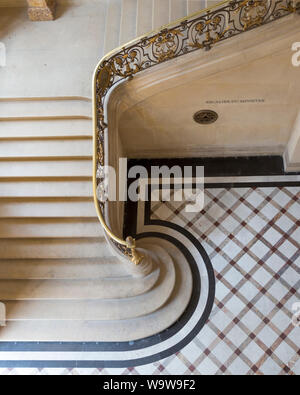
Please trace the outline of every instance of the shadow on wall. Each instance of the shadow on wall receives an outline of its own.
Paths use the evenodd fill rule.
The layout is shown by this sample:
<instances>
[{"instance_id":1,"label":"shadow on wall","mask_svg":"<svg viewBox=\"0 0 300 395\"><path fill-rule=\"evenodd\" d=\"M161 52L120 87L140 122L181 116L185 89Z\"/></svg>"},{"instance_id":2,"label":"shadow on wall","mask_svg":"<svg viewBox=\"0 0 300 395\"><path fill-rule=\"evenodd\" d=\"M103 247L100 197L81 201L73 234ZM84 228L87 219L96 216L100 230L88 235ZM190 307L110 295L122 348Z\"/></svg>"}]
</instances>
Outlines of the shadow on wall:
<instances>
[{"instance_id":1,"label":"shadow on wall","mask_svg":"<svg viewBox=\"0 0 300 395\"><path fill-rule=\"evenodd\" d=\"M27 10L28 9L19 7L7 8L1 8L0 6L0 41L4 39L4 38L8 38L9 40L9 35L14 31L16 27L20 22L20 18L27 18Z\"/></svg>"},{"instance_id":2,"label":"shadow on wall","mask_svg":"<svg viewBox=\"0 0 300 395\"><path fill-rule=\"evenodd\" d=\"M68 9L72 8L72 5L70 4L63 3L65 4L57 4L55 16L55 20L61 18L65 13Z\"/></svg>"}]
</instances>

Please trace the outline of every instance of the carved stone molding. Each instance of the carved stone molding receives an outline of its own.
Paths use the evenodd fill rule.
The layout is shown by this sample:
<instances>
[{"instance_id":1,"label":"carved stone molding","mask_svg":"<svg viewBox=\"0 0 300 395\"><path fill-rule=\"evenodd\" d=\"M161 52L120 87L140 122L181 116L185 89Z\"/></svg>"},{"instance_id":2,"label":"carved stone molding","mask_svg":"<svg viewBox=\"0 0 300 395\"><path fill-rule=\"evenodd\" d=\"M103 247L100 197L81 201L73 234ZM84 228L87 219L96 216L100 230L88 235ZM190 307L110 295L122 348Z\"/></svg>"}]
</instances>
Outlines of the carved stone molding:
<instances>
[{"instance_id":1,"label":"carved stone molding","mask_svg":"<svg viewBox=\"0 0 300 395\"><path fill-rule=\"evenodd\" d=\"M57 0L27 0L29 8L28 9L28 15L30 20L33 21L50 21L55 19L56 1Z\"/></svg>"}]
</instances>

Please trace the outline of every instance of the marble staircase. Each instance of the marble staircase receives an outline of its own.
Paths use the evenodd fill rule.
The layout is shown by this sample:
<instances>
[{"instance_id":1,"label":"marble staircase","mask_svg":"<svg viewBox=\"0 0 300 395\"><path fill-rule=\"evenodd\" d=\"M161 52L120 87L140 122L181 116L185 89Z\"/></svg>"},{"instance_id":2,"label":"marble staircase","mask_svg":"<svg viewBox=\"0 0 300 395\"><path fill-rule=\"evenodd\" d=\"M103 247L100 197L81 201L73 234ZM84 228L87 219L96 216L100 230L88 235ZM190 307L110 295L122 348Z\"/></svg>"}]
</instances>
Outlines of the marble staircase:
<instances>
[{"instance_id":1,"label":"marble staircase","mask_svg":"<svg viewBox=\"0 0 300 395\"><path fill-rule=\"evenodd\" d=\"M212 5L220 3L219 1L207 0L109 0L107 13L104 52L107 53L120 46L136 38L153 30L157 30L162 26L184 17Z\"/></svg>"},{"instance_id":2,"label":"marble staircase","mask_svg":"<svg viewBox=\"0 0 300 395\"><path fill-rule=\"evenodd\" d=\"M176 260L156 241L152 247L154 266L152 272L144 277L131 275L110 249L106 241L94 207L92 192L92 138L91 101L85 98L34 98L28 99L1 99L0 116L0 301L6 305L7 326L0 328L0 341L127 341L151 335L165 329L178 319L178 309L165 313L166 306L172 306L176 281ZM186 292L178 296L180 315L184 310L188 301ZM186 289L191 292L191 286Z\"/></svg>"},{"instance_id":3,"label":"marble staircase","mask_svg":"<svg viewBox=\"0 0 300 395\"><path fill-rule=\"evenodd\" d=\"M0 341L126 341L139 339L160 332L174 323L187 307L192 290L192 276L187 262L175 247L169 254L170 246L160 239L152 240L154 267L152 272L144 277L135 277L129 274L124 265L114 255L107 244L94 208L92 185L92 106L90 97L0 98L0 301L5 304L7 312L7 326L0 328ZM102 55L142 34L217 2L196 0L109 0L107 6L104 50Z\"/></svg>"}]
</instances>

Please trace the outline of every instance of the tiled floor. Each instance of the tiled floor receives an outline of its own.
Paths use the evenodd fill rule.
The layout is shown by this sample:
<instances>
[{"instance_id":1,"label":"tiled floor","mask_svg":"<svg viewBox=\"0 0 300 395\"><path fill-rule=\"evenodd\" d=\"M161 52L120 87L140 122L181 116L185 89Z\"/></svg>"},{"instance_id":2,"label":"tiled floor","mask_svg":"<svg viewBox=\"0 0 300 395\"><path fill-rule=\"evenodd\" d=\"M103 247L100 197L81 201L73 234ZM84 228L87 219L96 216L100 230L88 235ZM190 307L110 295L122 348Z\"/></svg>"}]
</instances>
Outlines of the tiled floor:
<instances>
[{"instance_id":1,"label":"tiled floor","mask_svg":"<svg viewBox=\"0 0 300 395\"><path fill-rule=\"evenodd\" d=\"M209 322L194 341L177 356L196 374L300 374L300 328L293 325L292 321L294 304L300 301L299 287L300 283L300 226L300 187L278 187L253 188L206 189L204 212L189 215L184 209L185 204L174 202L152 204L152 218L168 220L184 226L198 238L208 253L213 264L217 281L215 307Z\"/></svg>"},{"instance_id":2,"label":"tiled floor","mask_svg":"<svg viewBox=\"0 0 300 395\"><path fill-rule=\"evenodd\" d=\"M1 369L0 374L165 374L217 374L296 375L300 374L300 327L293 324L293 305L300 302L299 286L300 282L299 270L300 256L300 187L270 187L260 188L247 187L239 188L210 188L205 190L205 207L203 213L185 213L185 204L176 202L152 203L151 219L162 219L176 223L186 228L199 239L209 255L213 265L217 281L215 305L209 322L192 342L177 354L159 362L134 368L118 369Z\"/></svg>"}]
</instances>

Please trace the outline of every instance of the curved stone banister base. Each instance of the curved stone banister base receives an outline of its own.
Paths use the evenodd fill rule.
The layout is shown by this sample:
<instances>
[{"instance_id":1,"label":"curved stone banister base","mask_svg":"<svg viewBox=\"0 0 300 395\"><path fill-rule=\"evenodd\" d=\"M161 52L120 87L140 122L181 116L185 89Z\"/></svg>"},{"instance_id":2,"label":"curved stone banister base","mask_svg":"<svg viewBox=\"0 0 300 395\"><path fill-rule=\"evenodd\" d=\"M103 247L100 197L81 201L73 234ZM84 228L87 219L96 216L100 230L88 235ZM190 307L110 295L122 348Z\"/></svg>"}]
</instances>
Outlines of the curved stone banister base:
<instances>
[{"instance_id":1,"label":"curved stone banister base","mask_svg":"<svg viewBox=\"0 0 300 395\"><path fill-rule=\"evenodd\" d=\"M201 301L202 312L206 314L204 310L207 305L208 290L211 286L206 283L207 275L203 277L203 282L199 296L200 285L199 281L197 249L190 253L182 243L176 241L173 237L158 233L141 235L140 244L147 247L155 262L155 266L160 265L160 274L158 280L152 289L139 296L132 298L114 300L86 301L75 302L72 308L66 316L67 301L55 307L54 301L29 301L23 300L20 305L23 309L15 309L16 303L7 303L8 324L1 332L2 341L96 341L123 342L141 339L160 333L177 322L175 331L169 329L166 333L167 338L176 334L180 327L188 323L188 319L194 312L194 305L200 297ZM183 237L182 242L188 245L189 241ZM178 320L183 314L187 315L182 321ZM32 309L32 303L36 303L36 308ZM20 326L19 319L24 320ZM200 309L196 315L199 317ZM155 335L152 340L155 342ZM191 302L192 293L194 295Z\"/></svg>"}]
</instances>

